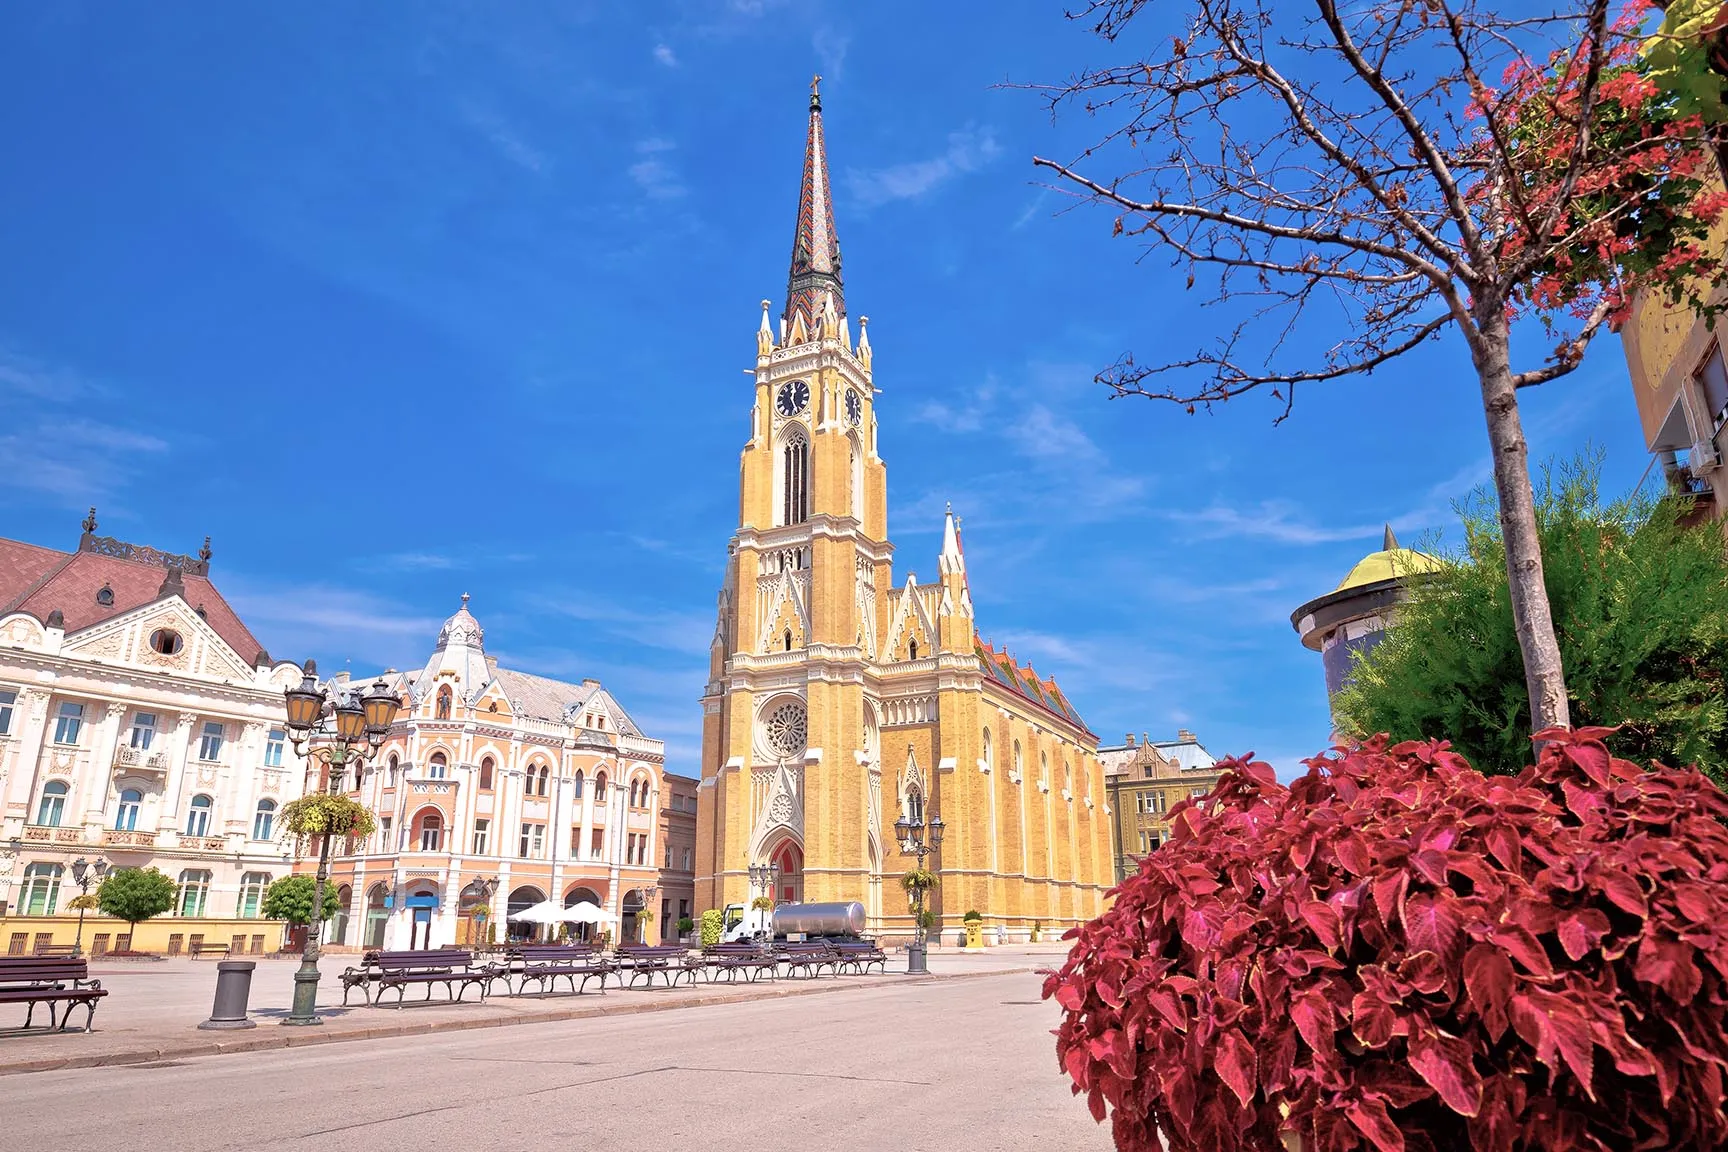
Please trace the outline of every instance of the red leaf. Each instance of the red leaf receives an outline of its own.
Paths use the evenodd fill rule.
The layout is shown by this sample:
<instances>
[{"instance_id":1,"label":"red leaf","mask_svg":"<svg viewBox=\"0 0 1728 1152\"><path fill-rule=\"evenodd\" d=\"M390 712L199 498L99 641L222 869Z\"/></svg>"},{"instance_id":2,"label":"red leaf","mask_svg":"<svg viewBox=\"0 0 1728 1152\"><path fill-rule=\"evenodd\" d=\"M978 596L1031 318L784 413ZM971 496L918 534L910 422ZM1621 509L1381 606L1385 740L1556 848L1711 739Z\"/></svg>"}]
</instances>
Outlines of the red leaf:
<instances>
[{"instance_id":1,"label":"red leaf","mask_svg":"<svg viewBox=\"0 0 1728 1152\"><path fill-rule=\"evenodd\" d=\"M1507 1008L1514 986L1514 976L1511 963L1500 949L1486 942L1471 946L1464 959L1464 980L1469 1001L1482 1020L1491 1041L1498 1042L1508 1026Z\"/></svg>"},{"instance_id":2,"label":"red leaf","mask_svg":"<svg viewBox=\"0 0 1728 1152\"><path fill-rule=\"evenodd\" d=\"M1066 1010L1072 1012L1079 1011L1084 1003L1085 994L1082 986L1075 982L1064 982L1055 989L1055 997L1060 1006Z\"/></svg>"},{"instance_id":3,"label":"red leaf","mask_svg":"<svg viewBox=\"0 0 1728 1152\"><path fill-rule=\"evenodd\" d=\"M1648 905L1645 893L1635 877L1623 871L1603 869L1594 877L1605 896L1620 909L1642 918L1648 915Z\"/></svg>"},{"instance_id":4,"label":"red leaf","mask_svg":"<svg viewBox=\"0 0 1728 1152\"><path fill-rule=\"evenodd\" d=\"M1227 1029L1218 1036L1213 1055L1213 1065L1219 1076L1238 1098L1243 1106L1247 1106L1255 1095L1257 1081L1254 1049L1238 1029Z\"/></svg>"},{"instance_id":5,"label":"red leaf","mask_svg":"<svg viewBox=\"0 0 1728 1152\"><path fill-rule=\"evenodd\" d=\"M1302 918L1327 950L1336 950L1341 945L1341 922L1337 911L1328 904L1315 901L1310 901L1303 904L1300 911Z\"/></svg>"},{"instance_id":6,"label":"red leaf","mask_svg":"<svg viewBox=\"0 0 1728 1152\"><path fill-rule=\"evenodd\" d=\"M1464 1116L1475 1116L1481 1107L1482 1095L1482 1080L1474 1066L1470 1044L1460 1038L1424 1029L1412 1033L1408 1041L1410 1066L1433 1088L1453 1111Z\"/></svg>"},{"instance_id":7,"label":"red leaf","mask_svg":"<svg viewBox=\"0 0 1728 1152\"><path fill-rule=\"evenodd\" d=\"M1528 929L1516 924L1501 924L1494 929L1491 938L1515 961L1534 976L1548 978L1553 975L1552 965L1545 950L1535 935Z\"/></svg>"},{"instance_id":8,"label":"red leaf","mask_svg":"<svg viewBox=\"0 0 1728 1152\"><path fill-rule=\"evenodd\" d=\"M1429 950L1435 953L1448 965L1454 963L1462 945L1462 922L1454 898L1447 892L1413 894L1405 900L1402 913L1407 938L1413 951Z\"/></svg>"},{"instance_id":9,"label":"red leaf","mask_svg":"<svg viewBox=\"0 0 1728 1152\"><path fill-rule=\"evenodd\" d=\"M1486 841L1490 853L1507 871L1520 872L1522 868L1521 840L1516 830L1503 822L1492 827L1487 834Z\"/></svg>"},{"instance_id":10,"label":"red leaf","mask_svg":"<svg viewBox=\"0 0 1728 1152\"><path fill-rule=\"evenodd\" d=\"M1396 1018L1390 1005L1365 991L1354 996L1351 1007L1351 1023L1352 1033L1363 1046L1370 1049L1382 1048L1389 1044L1395 1032Z\"/></svg>"},{"instance_id":11,"label":"red leaf","mask_svg":"<svg viewBox=\"0 0 1728 1152\"><path fill-rule=\"evenodd\" d=\"M1375 879L1372 886L1372 894L1374 902L1382 920L1389 927L1396 925L1398 921L1397 911L1401 903L1408 884L1408 874L1398 869L1386 873Z\"/></svg>"},{"instance_id":12,"label":"red leaf","mask_svg":"<svg viewBox=\"0 0 1728 1152\"><path fill-rule=\"evenodd\" d=\"M1558 924L1558 937L1567 956L1573 960L1578 960L1595 948L1610 930L1611 926L1606 915L1598 909L1588 908L1563 915Z\"/></svg>"},{"instance_id":13,"label":"red leaf","mask_svg":"<svg viewBox=\"0 0 1728 1152\"><path fill-rule=\"evenodd\" d=\"M1392 1119L1382 1098L1375 1096L1363 1098L1348 1105L1345 1110L1345 1114L1355 1128L1380 1152L1404 1152L1405 1145L1402 1133Z\"/></svg>"},{"instance_id":14,"label":"red leaf","mask_svg":"<svg viewBox=\"0 0 1728 1152\"><path fill-rule=\"evenodd\" d=\"M1639 980L1660 986L1674 1001L1683 1004L1690 1003L1697 994L1702 984L1702 975L1693 962L1694 949L1690 945L1674 940L1646 937L1639 942L1634 959L1634 973Z\"/></svg>"},{"instance_id":15,"label":"red leaf","mask_svg":"<svg viewBox=\"0 0 1728 1152\"><path fill-rule=\"evenodd\" d=\"M1336 1020L1333 1006L1319 993L1307 993L1295 1002L1291 1013L1292 1019L1301 1035L1316 1055L1317 1062L1324 1068L1334 1067L1337 1062L1335 1043Z\"/></svg>"},{"instance_id":16,"label":"red leaf","mask_svg":"<svg viewBox=\"0 0 1728 1152\"><path fill-rule=\"evenodd\" d=\"M1443 887L1447 884L1446 873L1446 856L1444 852L1430 848L1414 853L1411 859L1411 865L1424 880L1437 887Z\"/></svg>"}]
</instances>

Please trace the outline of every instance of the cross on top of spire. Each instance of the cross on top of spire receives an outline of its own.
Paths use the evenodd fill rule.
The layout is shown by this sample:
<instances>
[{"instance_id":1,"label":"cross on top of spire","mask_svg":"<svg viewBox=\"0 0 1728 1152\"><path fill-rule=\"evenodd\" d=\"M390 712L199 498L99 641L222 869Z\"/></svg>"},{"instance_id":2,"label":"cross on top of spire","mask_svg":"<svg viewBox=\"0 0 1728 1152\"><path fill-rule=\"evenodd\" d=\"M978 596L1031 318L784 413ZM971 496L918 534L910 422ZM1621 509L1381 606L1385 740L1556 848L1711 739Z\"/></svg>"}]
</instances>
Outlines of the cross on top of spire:
<instances>
[{"instance_id":1,"label":"cross on top of spire","mask_svg":"<svg viewBox=\"0 0 1728 1152\"><path fill-rule=\"evenodd\" d=\"M826 159L819 89L820 75L812 78L806 149L784 320L786 339L792 342L815 340L819 324L827 317L830 323L840 324L845 316L839 243L834 223L830 181ZM832 315L827 312L831 301Z\"/></svg>"}]
</instances>

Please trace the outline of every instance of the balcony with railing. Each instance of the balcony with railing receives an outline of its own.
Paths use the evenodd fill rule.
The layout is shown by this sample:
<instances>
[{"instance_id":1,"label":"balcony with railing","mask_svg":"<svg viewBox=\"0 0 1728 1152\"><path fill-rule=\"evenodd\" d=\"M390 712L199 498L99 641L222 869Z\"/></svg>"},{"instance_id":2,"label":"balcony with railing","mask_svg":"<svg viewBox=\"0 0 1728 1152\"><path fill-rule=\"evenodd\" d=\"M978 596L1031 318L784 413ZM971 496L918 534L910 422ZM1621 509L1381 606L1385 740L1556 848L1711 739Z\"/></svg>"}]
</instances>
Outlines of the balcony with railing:
<instances>
[{"instance_id":1,"label":"balcony with railing","mask_svg":"<svg viewBox=\"0 0 1728 1152\"><path fill-rule=\"evenodd\" d=\"M78 826L25 825L22 838L26 843L47 844L81 844L84 839L83 828Z\"/></svg>"},{"instance_id":2,"label":"balcony with railing","mask_svg":"<svg viewBox=\"0 0 1728 1152\"><path fill-rule=\"evenodd\" d=\"M103 831L101 841L104 846L116 848L137 849L153 849L156 844L158 834L154 831L142 831L109 829Z\"/></svg>"},{"instance_id":3,"label":"balcony with railing","mask_svg":"<svg viewBox=\"0 0 1728 1152\"><path fill-rule=\"evenodd\" d=\"M127 745L122 745L116 749L113 764L114 771L118 774L136 775L152 775L165 778L168 770L168 757L166 751L158 750L153 752Z\"/></svg>"}]
</instances>

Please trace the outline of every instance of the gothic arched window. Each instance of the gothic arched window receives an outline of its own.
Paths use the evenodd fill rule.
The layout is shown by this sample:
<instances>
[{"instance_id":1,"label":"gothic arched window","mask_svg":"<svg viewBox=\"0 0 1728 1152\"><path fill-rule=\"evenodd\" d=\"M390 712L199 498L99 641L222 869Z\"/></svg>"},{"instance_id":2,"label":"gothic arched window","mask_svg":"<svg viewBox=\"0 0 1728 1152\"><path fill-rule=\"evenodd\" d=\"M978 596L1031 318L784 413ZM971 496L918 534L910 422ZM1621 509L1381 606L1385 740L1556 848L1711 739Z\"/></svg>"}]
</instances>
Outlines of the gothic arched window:
<instances>
[{"instance_id":1,"label":"gothic arched window","mask_svg":"<svg viewBox=\"0 0 1728 1152\"><path fill-rule=\"evenodd\" d=\"M782 450L782 524L788 525L805 522L810 514L809 499L809 446L802 434L795 433L785 440Z\"/></svg>"}]
</instances>

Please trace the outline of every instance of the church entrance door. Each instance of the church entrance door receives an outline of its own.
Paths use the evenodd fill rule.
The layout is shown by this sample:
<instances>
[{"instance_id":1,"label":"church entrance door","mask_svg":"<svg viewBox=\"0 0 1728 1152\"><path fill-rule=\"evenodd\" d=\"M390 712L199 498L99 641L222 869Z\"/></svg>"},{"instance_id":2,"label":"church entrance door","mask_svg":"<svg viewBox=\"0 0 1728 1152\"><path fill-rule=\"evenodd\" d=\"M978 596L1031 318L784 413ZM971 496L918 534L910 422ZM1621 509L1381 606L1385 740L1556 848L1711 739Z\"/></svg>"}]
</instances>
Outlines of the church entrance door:
<instances>
[{"instance_id":1,"label":"church entrance door","mask_svg":"<svg viewBox=\"0 0 1728 1152\"><path fill-rule=\"evenodd\" d=\"M799 903L803 901L802 852L794 842L787 841L772 854L771 861L777 868L775 900L777 904L790 904Z\"/></svg>"}]
</instances>

